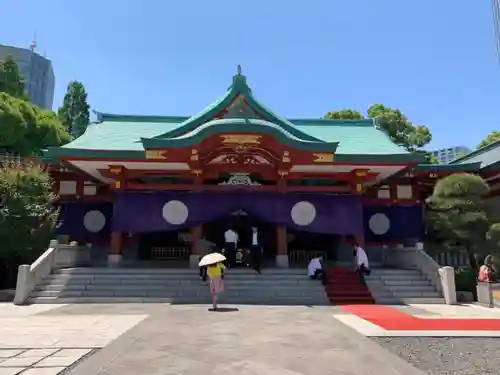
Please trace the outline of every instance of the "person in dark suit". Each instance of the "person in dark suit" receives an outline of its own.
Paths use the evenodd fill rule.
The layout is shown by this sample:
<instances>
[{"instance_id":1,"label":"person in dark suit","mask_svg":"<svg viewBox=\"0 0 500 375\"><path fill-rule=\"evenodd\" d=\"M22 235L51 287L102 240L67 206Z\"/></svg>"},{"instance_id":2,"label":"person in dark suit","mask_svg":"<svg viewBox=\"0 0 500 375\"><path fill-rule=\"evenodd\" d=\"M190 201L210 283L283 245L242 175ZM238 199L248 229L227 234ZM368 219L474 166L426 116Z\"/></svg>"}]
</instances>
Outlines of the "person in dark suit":
<instances>
[{"instance_id":1,"label":"person in dark suit","mask_svg":"<svg viewBox=\"0 0 500 375\"><path fill-rule=\"evenodd\" d=\"M256 270L260 275L261 271L261 264L263 248L260 239L257 227L252 227L251 248L251 252L252 266L254 270Z\"/></svg>"}]
</instances>

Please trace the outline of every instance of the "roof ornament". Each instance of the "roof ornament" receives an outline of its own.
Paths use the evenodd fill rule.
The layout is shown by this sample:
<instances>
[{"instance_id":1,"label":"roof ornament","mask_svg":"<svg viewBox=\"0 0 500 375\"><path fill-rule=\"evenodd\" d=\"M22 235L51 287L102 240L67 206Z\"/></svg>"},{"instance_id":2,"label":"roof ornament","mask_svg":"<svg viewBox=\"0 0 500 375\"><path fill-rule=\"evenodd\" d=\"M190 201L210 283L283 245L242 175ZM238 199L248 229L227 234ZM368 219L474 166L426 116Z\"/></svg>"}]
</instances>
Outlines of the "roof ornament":
<instances>
[{"instance_id":1,"label":"roof ornament","mask_svg":"<svg viewBox=\"0 0 500 375\"><path fill-rule=\"evenodd\" d=\"M237 66L237 75L241 75L242 73L241 66L239 63Z\"/></svg>"}]
</instances>

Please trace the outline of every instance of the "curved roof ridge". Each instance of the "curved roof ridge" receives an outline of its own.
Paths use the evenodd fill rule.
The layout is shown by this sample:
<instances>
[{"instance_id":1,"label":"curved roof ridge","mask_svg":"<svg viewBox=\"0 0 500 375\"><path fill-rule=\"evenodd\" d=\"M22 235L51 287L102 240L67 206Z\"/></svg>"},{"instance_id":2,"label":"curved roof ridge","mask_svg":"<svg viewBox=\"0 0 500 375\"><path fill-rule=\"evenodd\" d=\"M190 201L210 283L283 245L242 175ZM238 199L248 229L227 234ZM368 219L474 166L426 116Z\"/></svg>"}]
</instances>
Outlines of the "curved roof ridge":
<instances>
[{"instance_id":1,"label":"curved roof ridge","mask_svg":"<svg viewBox=\"0 0 500 375\"><path fill-rule=\"evenodd\" d=\"M240 133L263 133L277 138L282 142L287 143L294 147L301 149L313 149L319 151L335 152L338 146L339 142L327 142L319 140L305 140L295 136L279 125L260 119L236 118L230 118L228 119L219 119L208 122L187 133L174 137L169 138L161 137L141 138L144 148L185 147L190 145L199 143L200 139L210 135L231 131L233 125L236 123L240 126Z\"/></svg>"},{"instance_id":2,"label":"curved roof ridge","mask_svg":"<svg viewBox=\"0 0 500 375\"><path fill-rule=\"evenodd\" d=\"M205 122L209 121L218 113L226 107L230 105L232 101L236 99L241 94L251 107L252 107L264 117L266 121L277 124L298 138L300 138L311 141L321 141L296 128L292 122L275 114L264 106L253 97L252 90L248 87L245 76L239 71L233 78L233 83L224 96L214 103L204 109L198 114L186 120L177 128L158 136L158 138L173 138L186 133L192 131Z\"/></svg>"},{"instance_id":3,"label":"curved roof ridge","mask_svg":"<svg viewBox=\"0 0 500 375\"><path fill-rule=\"evenodd\" d=\"M332 119L314 118L308 119L303 118L299 119L287 119L295 125L304 126L312 125L313 126L330 126L328 127L337 126L347 126L351 127L355 126L364 127L375 127L373 119L361 119L357 120L339 119Z\"/></svg>"}]
</instances>

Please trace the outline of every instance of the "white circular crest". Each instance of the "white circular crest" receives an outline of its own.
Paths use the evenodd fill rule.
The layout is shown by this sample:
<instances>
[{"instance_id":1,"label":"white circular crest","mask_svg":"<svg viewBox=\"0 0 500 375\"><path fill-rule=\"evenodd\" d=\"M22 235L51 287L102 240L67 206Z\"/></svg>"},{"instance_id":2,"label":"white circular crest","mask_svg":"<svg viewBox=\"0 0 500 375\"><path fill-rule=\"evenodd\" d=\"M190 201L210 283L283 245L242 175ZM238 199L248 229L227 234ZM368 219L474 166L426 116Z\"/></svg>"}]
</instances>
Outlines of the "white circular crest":
<instances>
[{"instance_id":1,"label":"white circular crest","mask_svg":"<svg viewBox=\"0 0 500 375\"><path fill-rule=\"evenodd\" d=\"M175 225L181 225L187 220L188 216L188 209L186 205L182 202L178 200L171 200L164 205L162 211L162 215L165 220L170 224Z\"/></svg>"},{"instance_id":2,"label":"white circular crest","mask_svg":"<svg viewBox=\"0 0 500 375\"><path fill-rule=\"evenodd\" d=\"M102 230L104 227L106 223L106 218L104 214L100 211L96 210L92 210L87 212L84 216L83 220L83 224L86 230L92 233L96 233Z\"/></svg>"},{"instance_id":3,"label":"white circular crest","mask_svg":"<svg viewBox=\"0 0 500 375\"><path fill-rule=\"evenodd\" d=\"M388 217L384 214L382 213L377 213L373 215L372 215L370 219L369 220L369 227L373 234L378 235L383 235L387 233L390 227L390 221Z\"/></svg>"},{"instance_id":4,"label":"white circular crest","mask_svg":"<svg viewBox=\"0 0 500 375\"><path fill-rule=\"evenodd\" d=\"M316 210L313 204L307 201L300 201L293 206L291 210L291 217L294 223L300 226L306 226L311 224L314 220L316 216Z\"/></svg>"}]
</instances>

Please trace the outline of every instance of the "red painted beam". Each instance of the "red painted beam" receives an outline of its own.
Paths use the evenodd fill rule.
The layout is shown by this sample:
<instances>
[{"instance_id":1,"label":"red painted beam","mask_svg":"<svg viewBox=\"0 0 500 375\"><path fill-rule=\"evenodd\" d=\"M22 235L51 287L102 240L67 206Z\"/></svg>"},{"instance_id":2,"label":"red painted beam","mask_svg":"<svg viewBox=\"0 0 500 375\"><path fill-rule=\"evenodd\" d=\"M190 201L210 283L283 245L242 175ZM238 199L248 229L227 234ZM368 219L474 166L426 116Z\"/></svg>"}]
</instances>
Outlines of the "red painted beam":
<instances>
[{"instance_id":1,"label":"red painted beam","mask_svg":"<svg viewBox=\"0 0 500 375\"><path fill-rule=\"evenodd\" d=\"M252 186L242 185L185 185L163 184L140 184L129 182L127 185L126 190L148 191L155 190L162 191L169 190L173 190L177 191L182 190L193 191L195 190L200 191L216 191L239 190L262 191L277 191L277 186L259 185ZM295 192L321 192L349 194L353 192L349 188L345 187L331 186L332 187L309 186L287 186L286 191Z\"/></svg>"}]
</instances>

